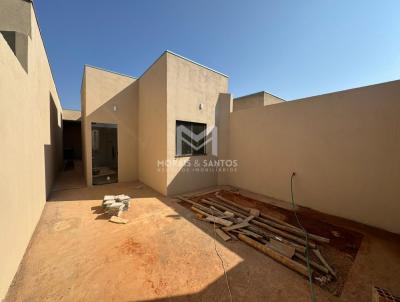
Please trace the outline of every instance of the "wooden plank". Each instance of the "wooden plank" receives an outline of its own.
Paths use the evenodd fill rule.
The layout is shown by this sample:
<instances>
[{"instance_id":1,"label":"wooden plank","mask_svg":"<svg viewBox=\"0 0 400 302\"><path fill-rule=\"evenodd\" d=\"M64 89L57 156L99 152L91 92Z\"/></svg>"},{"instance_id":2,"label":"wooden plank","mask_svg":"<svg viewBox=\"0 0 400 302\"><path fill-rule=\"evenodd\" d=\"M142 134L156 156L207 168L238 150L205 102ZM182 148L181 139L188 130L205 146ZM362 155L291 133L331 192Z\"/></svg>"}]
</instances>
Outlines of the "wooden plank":
<instances>
[{"instance_id":1,"label":"wooden plank","mask_svg":"<svg viewBox=\"0 0 400 302\"><path fill-rule=\"evenodd\" d=\"M266 214L260 213L261 217L257 217L256 220L269 225L278 229L286 231L300 236L305 237L305 234L303 230L297 227L283 221L275 218L272 216ZM243 213L249 214L254 209L243 207L223 197L216 193L216 197L234 207L236 207L239 212L245 212L240 214L245 214ZM314 234L308 233L308 238L320 242L325 243L329 243L330 239ZM252 216L257 216L256 214Z\"/></svg>"},{"instance_id":2,"label":"wooden plank","mask_svg":"<svg viewBox=\"0 0 400 302\"><path fill-rule=\"evenodd\" d=\"M215 229L216 234L222 239L225 241L228 241L232 239L231 236L230 236L221 229L220 228L216 228L218 229Z\"/></svg>"},{"instance_id":3,"label":"wooden plank","mask_svg":"<svg viewBox=\"0 0 400 302\"><path fill-rule=\"evenodd\" d=\"M193 211L204 216L205 217L209 216L209 215L208 213L203 211L199 209L194 206L192 206L191 209Z\"/></svg>"},{"instance_id":4,"label":"wooden plank","mask_svg":"<svg viewBox=\"0 0 400 302\"><path fill-rule=\"evenodd\" d=\"M286 232L270 226L255 220L251 222L258 226L262 227L274 233L303 245L306 246L306 240L300 238L296 236ZM315 243L309 241L308 243L310 247L315 248L317 248L316 247Z\"/></svg>"},{"instance_id":5,"label":"wooden plank","mask_svg":"<svg viewBox=\"0 0 400 302\"><path fill-rule=\"evenodd\" d=\"M222 225L228 227L232 226L233 222L228 220L223 219L215 216L210 215L205 218L208 221L217 223Z\"/></svg>"},{"instance_id":6,"label":"wooden plank","mask_svg":"<svg viewBox=\"0 0 400 302\"><path fill-rule=\"evenodd\" d=\"M295 248L296 251L300 253L305 254L306 248L304 246L294 243L283 238L278 236L271 236L270 238Z\"/></svg>"},{"instance_id":7,"label":"wooden plank","mask_svg":"<svg viewBox=\"0 0 400 302\"><path fill-rule=\"evenodd\" d=\"M234 232L244 234L255 238L258 239L264 238L263 236L246 229L239 229L231 231Z\"/></svg>"},{"instance_id":8,"label":"wooden plank","mask_svg":"<svg viewBox=\"0 0 400 302\"><path fill-rule=\"evenodd\" d=\"M291 258L294 256L295 252L295 248L291 246L285 244L281 242L274 239L270 239L270 241L266 243L266 247L267 246L273 249L283 255L289 258Z\"/></svg>"},{"instance_id":9,"label":"wooden plank","mask_svg":"<svg viewBox=\"0 0 400 302\"><path fill-rule=\"evenodd\" d=\"M188 199L181 197L177 197L181 200L189 203L196 207L198 209L202 210L204 212L209 213L206 215L214 215L218 214L219 215L223 214L222 212L214 213L217 211L213 210L209 209L209 208L202 205L189 199Z\"/></svg>"},{"instance_id":10,"label":"wooden plank","mask_svg":"<svg viewBox=\"0 0 400 302\"><path fill-rule=\"evenodd\" d=\"M224 214L225 216L230 217L234 217L235 216L234 213L233 213L229 211L225 211Z\"/></svg>"},{"instance_id":11,"label":"wooden plank","mask_svg":"<svg viewBox=\"0 0 400 302\"><path fill-rule=\"evenodd\" d=\"M328 274L329 270L325 267L317 263L312 260L309 261L311 262L309 262L311 266L326 274ZM306 263L307 263L307 260L305 256L297 252L295 253L295 257L296 257L300 259Z\"/></svg>"},{"instance_id":12,"label":"wooden plank","mask_svg":"<svg viewBox=\"0 0 400 302\"><path fill-rule=\"evenodd\" d=\"M252 215L251 215L246 218L245 219L243 222L249 222L253 219L256 218Z\"/></svg>"},{"instance_id":13,"label":"wooden plank","mask_svg":"<svg viewBox=\"0 0 400 302\"><path fill-rule=\"evenodd\" d=\"M260 212L259 210L254 208L250 208L249 213L249 214L253 216L258 217L260 216Z\"/></svg>"},{"instance_id":14,"label":"wooden plank","mask_svg":"<svg viewBox=\"0 0 400 302\"><path fill-rule=\"evenodd\" d=\"M196 219L203 221L205 221L205 217L207 217L202 214L197 213L196 215Z\"/></svg>"},{"instance_id":15,"label":"wooden plank","mask_svg":"<svg viewBox=\"0 0 400 302\"><path fill-rule=\"evenodd\" d=\"M240 240L244 241L244 242L258 250L267 255L278 262L299 273L306 277L308 277L308 272L307 267L285 256L284 256L270 248L252 239L245 235L241 234L238 235L238 236ZM312 270L311 273L312 275Z\"/></svg>"},{"instance_id":16,"label":"wooden plank","mask_svg":"<svg viewBox=\"0 0 400 302\"><path fill-rule=\"evenodd\" d=\"M273 238L291 246L293 246L296 250L297 251L304 254L305 252L305 246L300 245L289 241L285 239L270 233L266 233L266 232L253 225L249 225L248 229L260 235L262 235L268 238ZM217 201L209 199L204 199L201 201L207 204L212 205L219 209L223 211L232 211L235 215L239 217L244 218L247 216L231 209L224 205L222 205ZM254 221L251 222L254 223ZM257 219L259 218L254 218Z\"/></svg>"},{"instance_id":17,"label":"wooden plank","mask_svg":"<svg viewBox=\"0 0 400 302\"><path fill-rule=\"evenodd\" d=\"M231 232L227 232L228 235L229 233L229 237L230 235L232 239L236 241L239 240L236 235L235 235Z\"/></svg>"},{"instance_id":18,"label":"wooden plank","mask_svg":"<svg viewBox=\"0 0 400 302\"><path fill-rule=\"evenodd\" d=\"M265 221L262 219L257 219L259 220L274 227L278 229L283 230L302 237L305 238L305 234L303 230L297 228L285 226L271 221ZM329 243L330 241L330 239L317 235L309 233L308 232L308 237L309 239L324 243Z\"/></svg>"},{"instance_id":19,"label":"wooden plank","mask_svg":"<svg viewBox=\"0 0 400 302\"><path fill-rule=\"evenodd\" d=\"M332 268L327 262L318 249L313 249L314 254L318 257L321 262L335 278L337 278L336 274L334 270Z\"/></svg>"},{"instance_id":20,"label":"wooden plank","mask_svg":"<svg viewBox=\"0 0 400 302\"><path fill-rule=\"evenodd\" d=\"M232 221L226 220L212 215L206 212L199 209L195 206L190 207L193 211L206 217L204 220L211 222L214 222L228 227L232 225L233 223Z\"/></svg>"},{"instance_id":21,"label":"wooden plank","mask_svg":"<svg viewBox=\"0 0 400 302\"><path fill-rule=\"evenodd\" d=\"M223 228L225 232L226 231L231 231L237 229L244 228L250 225L249 224L247 221L243 221L243 222L233 225Z\"/></svg>"},{"instance_id":22,"label":"wooden plank","mask_svg":"<svg viewBox=\"0 0 400 302\"><path fill-rule=\"evenodd\" d=\"M202 199L202 203L203 202L207 204L212 205L220 209L220 210L227 211L234 213L237 216L245 218L247 214L239 211L236 209L228 205L222 204L218 201L214 199L210 198L206 199Z\"/></svg>"},{"instance_id":23,"label":"wooden plank","mask_svg":"<svg viewBox=\"0 0 400 302\"><path fill-rule=\"evenodd\" d=\"M222 189L217 188L219 189L213 189L201 192L198 192L186 194L184 196L185 198L198 197L200 196L209 194L218 192Z\"/></svg>"}]
</instances>

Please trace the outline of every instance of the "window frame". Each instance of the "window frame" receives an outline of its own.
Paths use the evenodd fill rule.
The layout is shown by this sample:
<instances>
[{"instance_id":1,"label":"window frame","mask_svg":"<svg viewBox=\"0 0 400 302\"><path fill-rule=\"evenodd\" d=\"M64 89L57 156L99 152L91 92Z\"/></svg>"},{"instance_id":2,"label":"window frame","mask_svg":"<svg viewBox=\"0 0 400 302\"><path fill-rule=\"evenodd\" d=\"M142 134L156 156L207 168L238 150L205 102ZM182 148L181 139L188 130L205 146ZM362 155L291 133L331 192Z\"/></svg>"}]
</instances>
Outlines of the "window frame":
<instances>
[{"instance_id":1,"label":"window frame","mask_svg":"<svg viewBox=\"0 0 400 302\"><path fill-rule=\"evenodd\" d=\"M183 125L185 125L188 129L190 125L190 130L193 134L193 126L200 126L204 127L204 131L205 135L203 136L203 140L206 141L207 137L207 125L206 123L194 122L182 120L176 120L175 127L175 158L187 157L198 156L206 156L207 154L207 144L206 144L202 147L203 151L202 153L196 153L194 152L199 152L201 149L197 151L190 146L191 151L190 153L180 154L177 153L178 149L178 143L177 130L178 126ZM190 140L192 140L192 137L190 137Z\"/></svg>"}]
</instances>

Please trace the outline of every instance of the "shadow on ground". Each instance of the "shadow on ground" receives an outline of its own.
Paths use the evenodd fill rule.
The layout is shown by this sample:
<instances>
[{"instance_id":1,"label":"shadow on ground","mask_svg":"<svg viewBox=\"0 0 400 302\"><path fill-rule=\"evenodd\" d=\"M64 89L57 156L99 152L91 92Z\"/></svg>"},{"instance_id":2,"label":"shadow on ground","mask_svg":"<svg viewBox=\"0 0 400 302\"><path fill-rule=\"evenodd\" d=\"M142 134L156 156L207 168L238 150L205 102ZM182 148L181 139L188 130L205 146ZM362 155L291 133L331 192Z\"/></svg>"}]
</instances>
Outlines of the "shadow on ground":
<instances>
[{"instance_id":1,"label":"shadow on ground","mask_svg":"<svg viewBox=\"0 0 400 302\"><path fill-rule=\"evenodd\" d=\"M212 225L196 219L192 212L171 198L166 198L140 183L118 183L108 185L52 192L29 248L7 296L6 301L40 301L49 300L82 301L230 301L229 294L223 268L214 246L214 239L218 251L224 261L233 301L311 301L307 280L303 277L239 241L225 242L215 237ZM377 285L396 292L400 290L399 279L397 273L400 269L400 239L396 236L351 222L343 221L342 226L363 233L364 238L352 268L339 298L315 286L317 301L369 301L371 297L371 285ZM130 221L127 225L109 223L101 208L101 201L104 195L124 193L133 197L131 208L122 216Z\"/></svg>"}]
</instances>

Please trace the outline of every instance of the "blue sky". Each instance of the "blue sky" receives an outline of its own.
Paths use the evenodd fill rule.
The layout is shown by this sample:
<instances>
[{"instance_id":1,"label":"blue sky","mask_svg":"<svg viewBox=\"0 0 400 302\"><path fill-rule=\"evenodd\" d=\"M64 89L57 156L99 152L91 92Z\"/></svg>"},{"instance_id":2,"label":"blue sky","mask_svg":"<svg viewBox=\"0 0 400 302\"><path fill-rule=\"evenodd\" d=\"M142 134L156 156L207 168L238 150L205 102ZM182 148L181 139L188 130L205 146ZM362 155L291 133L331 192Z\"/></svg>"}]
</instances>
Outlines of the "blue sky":
<instances>
[{"instance_id":1,"label":"blue sky","mask_svg":"<svg viewBox=\"0 0 400 302\"><path fill-rule=\"evenodd\" d=\"M235 96L239 96L264 90L288 100L387 81L400 79L400 1L338 0L280 1L206 0L112 0L67 0L35 0L36 11L58 89L64 108L80 109L80 88L83 65L88 64L135 76L139 76L163 51L168 49L230 76L230 90Z\"/></svg>"}]
</instances>

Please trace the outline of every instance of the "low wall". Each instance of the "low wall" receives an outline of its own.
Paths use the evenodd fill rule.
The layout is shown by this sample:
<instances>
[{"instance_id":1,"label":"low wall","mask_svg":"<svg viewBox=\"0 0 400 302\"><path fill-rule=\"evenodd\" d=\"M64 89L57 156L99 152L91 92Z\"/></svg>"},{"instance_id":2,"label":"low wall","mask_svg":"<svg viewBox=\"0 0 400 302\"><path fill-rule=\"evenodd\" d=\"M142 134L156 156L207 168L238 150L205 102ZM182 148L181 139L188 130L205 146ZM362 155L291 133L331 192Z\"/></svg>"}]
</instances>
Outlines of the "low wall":
<instances>
[{"instance_id":1,"label":"low wall","mask_svg":"<svg viewBox=\"0 0 400 302\"><path fill-rule=\"evenodd\" d=\"M280 199L290 201L290 177L292 172L296 172L294 188L297 203L301 205L391 231L400 234L400 202L400 81L386 83L257 108L232 112L230 120L230 157L239 161L237 173L230 174L229 181L231 185Z\"/></svg>"}]
</instances>

